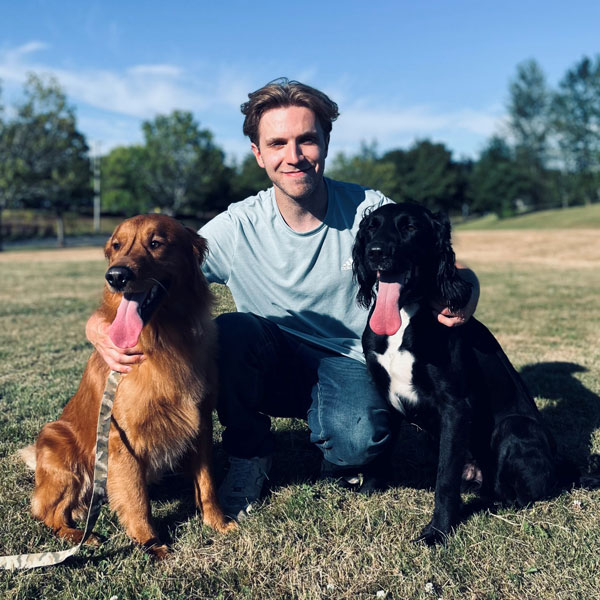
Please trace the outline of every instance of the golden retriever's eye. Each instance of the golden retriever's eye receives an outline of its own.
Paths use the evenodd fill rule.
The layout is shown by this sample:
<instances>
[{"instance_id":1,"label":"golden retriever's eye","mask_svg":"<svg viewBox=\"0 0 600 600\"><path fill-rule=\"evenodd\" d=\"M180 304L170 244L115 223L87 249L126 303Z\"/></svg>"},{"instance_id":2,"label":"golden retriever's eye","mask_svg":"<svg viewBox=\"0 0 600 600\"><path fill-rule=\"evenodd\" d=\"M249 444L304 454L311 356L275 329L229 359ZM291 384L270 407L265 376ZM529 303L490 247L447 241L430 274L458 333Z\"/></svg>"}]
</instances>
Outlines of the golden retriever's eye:
<instances>
[{"instance_id":1,"label":"golden retriever's eye","mask_svg":"<svg viewBox=\"0 0 600 600\"><path fill-rule=\"evenodd\" d=\"M156 240L152 240L150 243L150 248L154 250L160 247L162 244L160 241Z\"/></svg>"},{"instance_id":2,"label":"golden retriever's eye","mask_svg":"<svg viewBox=\"0 0 600 600\"><path fill-rule=\"evenodd\" d=\"M119 250L121 246L121 245L118 241L114 241L112 244L112 248L115 250Z\"/></svg>"}]
</instances>

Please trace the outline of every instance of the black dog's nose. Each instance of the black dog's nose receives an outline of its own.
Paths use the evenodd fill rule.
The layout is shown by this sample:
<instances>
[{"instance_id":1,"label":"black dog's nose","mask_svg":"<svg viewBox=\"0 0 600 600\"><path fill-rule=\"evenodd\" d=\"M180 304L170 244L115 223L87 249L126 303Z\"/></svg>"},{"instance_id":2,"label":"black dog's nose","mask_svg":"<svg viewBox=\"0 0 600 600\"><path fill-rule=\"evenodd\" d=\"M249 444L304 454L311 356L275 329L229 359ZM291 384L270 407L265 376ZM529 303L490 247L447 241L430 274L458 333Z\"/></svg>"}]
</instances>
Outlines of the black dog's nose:
<instances>
[{"instance_id":1,"label":"black dog's nose","mask_svg":"<svg viewBox=\"0 0 600 600\"><path fill-rule=\"evenodd\" d=\"M378 244L373 244L368 247L367 252L367 258L371 261L376 263L382 259L384 255L384 251L382 246Z\"/></svg>"},{"instance_id":2,"label":"black dog's nose","mask_svg":"<svg viewBox=\"0 0 600 600\"><path fill-rule=\"evenodd\" d=\"M122 291L128 283L134 280L135 276L132 270L125 266L116 266L108 269L104 277L112 288L118 291Z\"/></svg>"}]
</instances>

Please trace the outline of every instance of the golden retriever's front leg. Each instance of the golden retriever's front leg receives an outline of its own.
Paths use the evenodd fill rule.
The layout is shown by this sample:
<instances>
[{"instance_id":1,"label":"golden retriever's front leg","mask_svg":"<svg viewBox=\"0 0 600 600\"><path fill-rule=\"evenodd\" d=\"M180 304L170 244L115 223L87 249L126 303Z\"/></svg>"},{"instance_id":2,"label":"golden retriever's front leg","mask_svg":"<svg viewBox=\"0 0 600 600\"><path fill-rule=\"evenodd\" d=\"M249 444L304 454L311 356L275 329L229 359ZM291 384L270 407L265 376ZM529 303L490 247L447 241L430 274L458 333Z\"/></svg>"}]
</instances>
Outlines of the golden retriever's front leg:
<instances>
[{"instance_id":1,"label":"golden retriever's front leg","mask_svg":"<svg viewBox=\"0 0 600 600\"><path fill-rule=\"evenodd\" d=\"M233 521L229 521L224 515L218 502L212 471L212 419L210 414L202 414L199 434L196 446L196 451L192 453L190 466L194 479L195 498L196 506L203 512L203 523L222 533L235 529L238 525Z\"/></svg>"},{"instance_id":2,"label":"golden retriever's front leg","mask_svg":"<svg viewBox=\"0 0 600 600\"><path fill-rule=\"evenodd\" d=\"M122 446L109 450L109 462L107 486L108 497L110 506L117 514L128 535L156 557L160 559L165 558L169 553L168 547L161 543L151 523L151 512L145 475L139 461L127 450Z\"/></svg>"}]
</instances>

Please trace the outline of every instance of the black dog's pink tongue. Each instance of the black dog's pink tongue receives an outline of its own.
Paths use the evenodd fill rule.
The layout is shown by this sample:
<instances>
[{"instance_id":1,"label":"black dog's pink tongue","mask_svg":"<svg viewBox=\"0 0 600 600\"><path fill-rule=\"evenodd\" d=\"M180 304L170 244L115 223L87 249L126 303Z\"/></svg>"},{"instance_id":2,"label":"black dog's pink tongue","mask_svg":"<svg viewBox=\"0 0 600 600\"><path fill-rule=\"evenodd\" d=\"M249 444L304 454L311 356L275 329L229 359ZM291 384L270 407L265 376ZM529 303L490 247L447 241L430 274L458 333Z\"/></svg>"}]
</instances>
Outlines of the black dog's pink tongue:
<instances>
[{"instance_id":1,"label":"black dog's pink tongue","mask_svg":"<svg viewBox=\"0 0 600 600\"><path fill-rule=\"evenodd\" d=\"M398 282L384 282L380 280L379 283L375 308L371 316L369 323L371 330L378 335L393 335L399 330L402 323L398 303L401 291L401 284Z\"/></svg>"},{"instance_id":2,"label":"black dog's pink tongue","mask_svg":"<svg viewBox=\"0 0 600 600\"><path fill-rule=\"evenodd\" d=\"M134 347L137 343L144 324L139 312L140 303L144 300L146 293L124 294L118 309L116 316L109 329L109 335L114 344L121 348L129 348Z\"/></svg>"}]
</instances>

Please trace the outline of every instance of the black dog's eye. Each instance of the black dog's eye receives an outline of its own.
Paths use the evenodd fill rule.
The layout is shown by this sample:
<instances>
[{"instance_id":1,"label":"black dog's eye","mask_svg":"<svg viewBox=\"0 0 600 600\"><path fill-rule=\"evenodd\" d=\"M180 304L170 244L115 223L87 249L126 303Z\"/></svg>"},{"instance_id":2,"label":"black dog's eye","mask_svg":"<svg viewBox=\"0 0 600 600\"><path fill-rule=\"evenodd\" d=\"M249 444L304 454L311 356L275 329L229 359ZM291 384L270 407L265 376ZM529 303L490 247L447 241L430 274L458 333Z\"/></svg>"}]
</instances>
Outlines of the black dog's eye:
<instances>
[{"instance_id":1,"label":"black dog's eye","mask_svg":"<svg viewBox=\"0 0 600 600\"><path fill-rule=\"evenodd\" d=\"M408 216L403 215L396 223L397 230L402 233L406 232L411 233L417 231L417 226L412 222Z\"/></svg>"},{"instance_id":2,"label":"black dog's eye","mask_svg":"<svg viewBox=\"0 0 600 600\"><path fill-rule=\"evenodd\" d=\"M365 229L369 232L373 232L377 230L379 228L380 224L379 220L374 217L367 222Z\"/></svg>"},{"instance_id":3,"label":"black dog's eye","mask_svg":"<svg viewBox=\"0 0 600 600\"><path fill-rule=\"evenodd\" d=\"M121 245L118 241L114 241L112 244L112 248L115 250L119 250L121 246Z\"/></svg>"},{"instance_id":4,"label":"black dog's eye","mask_svg":"<svg viewBox=\"0 0 600 600\"><path fill-rule=\"evenodd\" d=\"M150 248L154 250L160 247L162 244L160 241L156 240L152 240L150 243Z\"/></svg>"}]
</instances>

